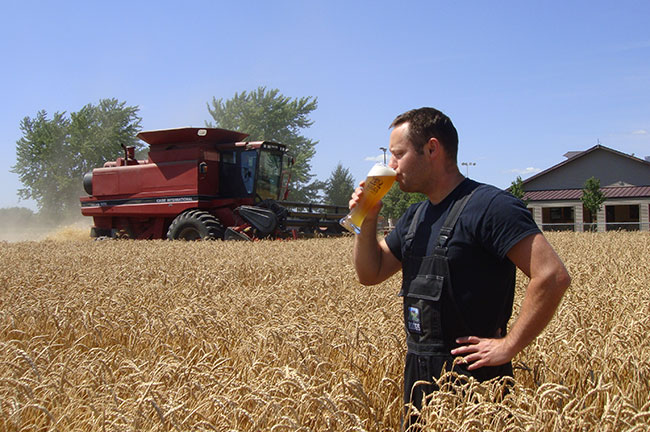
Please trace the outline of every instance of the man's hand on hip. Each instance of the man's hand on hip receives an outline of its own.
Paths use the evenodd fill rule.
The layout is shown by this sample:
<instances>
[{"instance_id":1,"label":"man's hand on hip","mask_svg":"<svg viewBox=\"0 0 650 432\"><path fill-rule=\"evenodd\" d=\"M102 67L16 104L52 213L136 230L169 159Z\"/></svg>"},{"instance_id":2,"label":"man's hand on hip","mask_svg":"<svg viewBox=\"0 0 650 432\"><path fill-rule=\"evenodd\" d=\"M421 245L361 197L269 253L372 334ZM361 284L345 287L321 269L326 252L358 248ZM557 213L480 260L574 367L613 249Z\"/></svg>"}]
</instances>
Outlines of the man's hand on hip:
<instances>
[{"instance_id":1,"label":"man's hand on hip","mask_svg":"<svg viewBox=\"0 0 650 432\"><path fill-rule=\"evenodd\" d=\"M497 366L502 365L510 361L514 356L507 344L506 338L481 338L474 336L460 337L455 341L459 344L464 345L452 350L451 354L455 356L462 356L464 361L468 365L467 370L473 370L487 366Z\"/></svg>"}]
</instances>

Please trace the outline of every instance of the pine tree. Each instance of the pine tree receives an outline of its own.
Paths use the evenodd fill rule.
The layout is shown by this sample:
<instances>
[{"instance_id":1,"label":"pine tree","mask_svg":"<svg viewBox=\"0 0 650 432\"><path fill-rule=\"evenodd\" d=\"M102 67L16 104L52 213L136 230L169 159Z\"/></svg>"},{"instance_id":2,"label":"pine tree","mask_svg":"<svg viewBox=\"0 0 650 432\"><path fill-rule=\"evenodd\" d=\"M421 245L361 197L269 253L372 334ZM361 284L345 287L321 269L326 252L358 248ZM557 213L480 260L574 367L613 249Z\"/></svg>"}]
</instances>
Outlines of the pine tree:
<instances>
[{"instance_id":1,"label":"pine tree","mask_svg":"<svg viewBox=\"0 0 650 432\"><path fill-rule=\"evenodd\" d=\"M324 190L325 195L324 198L326 204L346 206L350 199L351 195L355 188L354 178L352 176L349 169L343 167L340 161L325 183Z\"/></svg>"}]
</instances>

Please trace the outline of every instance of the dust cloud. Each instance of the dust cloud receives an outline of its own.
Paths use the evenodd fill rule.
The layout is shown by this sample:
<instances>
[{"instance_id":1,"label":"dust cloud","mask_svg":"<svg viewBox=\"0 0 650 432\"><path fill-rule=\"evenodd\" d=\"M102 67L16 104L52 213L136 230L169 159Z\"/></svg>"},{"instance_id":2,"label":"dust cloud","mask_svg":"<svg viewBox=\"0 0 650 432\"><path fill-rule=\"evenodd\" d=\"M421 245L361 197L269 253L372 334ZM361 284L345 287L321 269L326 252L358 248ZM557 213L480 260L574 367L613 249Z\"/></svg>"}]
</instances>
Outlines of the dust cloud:
<instances>
[{"instance_id":1,"label":"dust cloud","mask_svg":"<svg viewBox=\"0 0 650 432\"><path fill-rule=\"evenodd\" d=\"M90 229L92 225L92 218L68 220L59 224L55 224L31 212L27 212L21 209L14 208L12 209L0 209L0 241L12 242L52 240L58 241L91 239L90 234Z\"/></svg>"}]
</instances>

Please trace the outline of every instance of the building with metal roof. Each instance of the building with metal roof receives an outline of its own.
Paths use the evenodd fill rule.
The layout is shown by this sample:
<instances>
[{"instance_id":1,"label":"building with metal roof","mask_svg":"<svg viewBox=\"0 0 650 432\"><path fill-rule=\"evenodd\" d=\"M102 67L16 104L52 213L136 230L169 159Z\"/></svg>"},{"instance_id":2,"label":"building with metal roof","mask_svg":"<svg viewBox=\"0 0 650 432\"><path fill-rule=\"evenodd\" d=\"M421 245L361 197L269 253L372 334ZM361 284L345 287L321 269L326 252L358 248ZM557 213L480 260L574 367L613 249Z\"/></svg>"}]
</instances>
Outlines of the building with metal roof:
<instances>
[{"instance_id":1,"label":"building with metal roof","mask_svg":"<svg viewBox=\"0 0 650 432\"><path fill-rule=\"evenodd\" d=\"M615 230L635 230L650 231L650 162L601 145L597 145L585 151L565 153L566 160L523 181L524 198L536 221L544 230L571 230L575 231L594 230L600 231ZM591 176L599 180L605 200L593 223L591 213L583 205L581 199L585 183Z\"/></svg>"}]
</instances>

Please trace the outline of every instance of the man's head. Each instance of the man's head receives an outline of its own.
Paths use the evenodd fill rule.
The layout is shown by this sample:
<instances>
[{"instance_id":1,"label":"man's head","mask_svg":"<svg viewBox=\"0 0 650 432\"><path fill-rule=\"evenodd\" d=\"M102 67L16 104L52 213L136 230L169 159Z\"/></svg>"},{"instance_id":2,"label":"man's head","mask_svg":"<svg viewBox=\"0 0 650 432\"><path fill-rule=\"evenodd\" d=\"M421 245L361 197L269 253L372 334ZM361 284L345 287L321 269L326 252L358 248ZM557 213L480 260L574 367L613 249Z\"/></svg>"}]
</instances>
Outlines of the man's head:
<instances>
[{"instance_id":1,"label":"man's head","mask_svg":"<svg viewBox=\"0 0 650 432\"><path fill-rule=\"evenodd\" d=\"M408 111L396 117L391 124L389 128L394 128L402 125L408 123L408 128L407 137L413 147L419 154L423 154L423 148L430 138L436 138L440 143L444 149L450 161L456 164L457 160L458 144L458 136L457 131L449 117L437 109L426 107L415 109Z\"/></svg>"}]
</instances>

